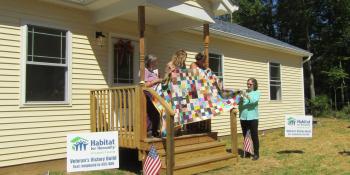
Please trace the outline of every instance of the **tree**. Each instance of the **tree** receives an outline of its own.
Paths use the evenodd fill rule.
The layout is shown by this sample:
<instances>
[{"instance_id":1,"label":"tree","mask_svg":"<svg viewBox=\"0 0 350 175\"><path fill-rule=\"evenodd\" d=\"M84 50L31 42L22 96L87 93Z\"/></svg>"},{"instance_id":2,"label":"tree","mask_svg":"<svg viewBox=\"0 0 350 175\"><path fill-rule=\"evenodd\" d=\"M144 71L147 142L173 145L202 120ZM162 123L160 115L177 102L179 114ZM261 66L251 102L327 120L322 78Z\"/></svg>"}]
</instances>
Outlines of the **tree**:
<instances>
[{"instance_id":1,"label":"tree","mask_svg":"<svg viewBox=\"0 0 350 175\"><path fill-rule=\"evenodd\" d=\"M338 0L334 1L330 0L323 0L318 3L317 20L317 28L319 29L315 34L314 44L315 46L315 54L319 55L320 59L316 62L315 67L316 67L315 72L316 76L321 78L317 83L320 87L324 87L331 86L333 82L326 82L327 78L322 78L326 74L322 74L322 70L331 70L334 66L344 70L345 72L350 73L349 63L350 51L350 1L344 0ZM343 79L340 88L342 105L345 101L345 92L346 84L349 84L349 79ZM328 88L319 88L319 91L323 91ZM349 101L348 95L347 96L347 101ZM350 94L348 91L346 94Z\"/></svg>"},{"instance_id":2,"label":"tree","mask_svg":"<svg viewBox=\"0 0 350 175\"><path fill-rule=\"evenodd\" d=\"M233 20L236 23L238 23L243 26L248 27L248 28L262 33L273 37L275 36L274 21L274 7L273 0L240 0L238 1L237 2L239 7L238 11L232 14Z\"/></svg>"},{"instance_id":3,"label":"tree","mask_svg":"<svg viewBox=\"0 0 350 175\"><path fill-rule=\"evenodd\" d=\"M328 80L331 84L332 89L333 87L334 97L334 103L336 111L337 109L337 89L343 85L343 81L342 80L349 78L349 74L344 71L341 67L333 67L328 71L321 71L327 75L328 79Z\"/></svg>"},{"instance_id":4,"label":"tree","mask_svg":"<svg viewBox=\"0 0 350 175\"><path fill-rule=\"evenodd\" d=\"M233 13L233 22L237 23L251 29L307 50L314 54L309 62L304 65L305 73L305 84L308 85L307 97L314 98L316 94L327 94L327 87L334 85L329 81L329 75L321 71L330 70L335 67L342 68L346 74L350 73L350 0L236 0L240 10ZM350 83L350 80L345 78L340 87L342 101L349 100L349 90L345 85Z\"/></svg>"},{"instance_id":5,"label":"tree","mask_svg":"<svg viewBox=\"0 0 350 175\"><path fill-rule=\"evenodd\" d=\"M311 37L314 32L315 16L315 12L314 14L316 4L315 1L310 0L306 1L302 0L279 0L277 4L276 20L276 24L278 32L277 38L281 40L292 44L311 52L313 51L313 45ZM311 58L306 64L305 69L306 67L307 80L305 84L308 84L309 93L308 93L311 99L315 99L315 92L314 77L312 67L312 63L314 62L314 58Z\"/></svg>"}]
</instances>

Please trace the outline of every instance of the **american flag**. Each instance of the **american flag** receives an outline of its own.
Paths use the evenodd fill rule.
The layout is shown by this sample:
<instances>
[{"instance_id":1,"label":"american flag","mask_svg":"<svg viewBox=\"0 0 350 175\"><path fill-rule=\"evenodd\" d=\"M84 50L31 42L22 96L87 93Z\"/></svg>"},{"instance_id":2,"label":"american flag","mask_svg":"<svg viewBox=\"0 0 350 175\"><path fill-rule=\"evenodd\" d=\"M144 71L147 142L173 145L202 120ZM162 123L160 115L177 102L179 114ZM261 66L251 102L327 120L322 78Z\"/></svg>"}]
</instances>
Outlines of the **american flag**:
<instances>
[{"instance_id":1,"label":"american flag","mask_svg":"<svg viewBox=\"0 0 350 175\"><path fill-rule=\"evenodd\" d=\"M254 154L252 139L251 137L250 130L248 130L244 138L243 148L244 152L244 156L245 158L245 153L248 152L251 154Z\"/></svg>"},{"instance_id":2,"label":"american flag","mask_svg":"<svg viewBox=\"0 0 350 175\"><path fill-rule=\"evenodd\" d=\"M161 167L161 162L156 150L153 145L152 145L149 152L144 164L143 169L144 174L147 175L154 175L158 174Z\"/></svg>"}]
</instances>

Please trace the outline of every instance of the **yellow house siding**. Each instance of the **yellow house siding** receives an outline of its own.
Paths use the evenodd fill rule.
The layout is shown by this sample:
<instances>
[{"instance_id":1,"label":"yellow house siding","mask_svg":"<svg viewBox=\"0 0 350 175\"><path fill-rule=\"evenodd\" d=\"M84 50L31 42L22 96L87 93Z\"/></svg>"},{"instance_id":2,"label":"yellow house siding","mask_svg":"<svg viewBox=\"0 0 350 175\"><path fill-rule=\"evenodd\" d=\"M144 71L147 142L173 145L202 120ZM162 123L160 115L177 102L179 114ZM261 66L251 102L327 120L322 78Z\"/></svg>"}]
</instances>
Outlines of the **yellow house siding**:
<instances>
[{"instance_id":1,"label":"yellow house siding","mask_svg":"<svg viewBox=\"0 0 350 175\"><path fill-rule=\"evenodd\" d=\"M94 44L95 38L96 27L90 24L89 16L84 12L58 7L60 6L47 4L42 2L17 0L11 1L6 0L1 2L0 11L0 110L0 123L2 127L0 129L0 167L24 163L47 160L62 158L66 157L66 134L71 133L88 131L90 127L89 106L89 90L108 87L107 83L108 71L108 56L107 47L101 47ZM34 22L44 26L57 26L58 28L67 29L72 33L72 49L71 74L70 78L71 82L71 103L67 105L35 105L31 107L20 107L21 69L21 26L25 21Z\"/></svg>"}]
</instances>

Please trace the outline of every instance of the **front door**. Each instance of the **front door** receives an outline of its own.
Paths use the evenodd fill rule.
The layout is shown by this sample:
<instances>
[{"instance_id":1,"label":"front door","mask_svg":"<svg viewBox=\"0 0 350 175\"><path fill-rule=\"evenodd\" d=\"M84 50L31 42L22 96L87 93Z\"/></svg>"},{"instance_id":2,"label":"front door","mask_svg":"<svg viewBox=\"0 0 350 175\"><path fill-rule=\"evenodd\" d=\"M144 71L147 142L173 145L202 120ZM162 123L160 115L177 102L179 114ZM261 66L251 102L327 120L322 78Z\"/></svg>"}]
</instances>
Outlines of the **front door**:
<instances>
[{"instance_id":1,"label":"front door","mask_svg":"<svg viewBox=\"0 0 350 175\"><path fill-rule=\"evenodd\" d=\"M113 66L112 75L112 81L113 85L123 85L138 84L140 80L139 73L139 46L138 42L129 39L113 37L112 40L112 62Z\"/></svg>"}]
</instances>

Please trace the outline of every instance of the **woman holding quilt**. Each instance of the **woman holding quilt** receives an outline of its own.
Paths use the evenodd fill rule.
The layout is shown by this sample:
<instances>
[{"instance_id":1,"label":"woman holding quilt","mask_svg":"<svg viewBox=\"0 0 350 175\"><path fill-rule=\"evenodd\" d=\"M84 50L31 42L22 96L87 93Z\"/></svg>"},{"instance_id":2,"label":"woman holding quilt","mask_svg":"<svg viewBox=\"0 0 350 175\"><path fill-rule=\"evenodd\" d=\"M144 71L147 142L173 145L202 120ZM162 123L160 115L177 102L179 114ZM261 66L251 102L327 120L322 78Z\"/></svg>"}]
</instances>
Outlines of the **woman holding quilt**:
<instances>
[{"instance_id":1,"label":"woman holding quilt","mask_svg":"<svg viewBox=\"0 0 350 175\"><path fill-rule=\"evenodd\" d=\"M259 158L259 148L258 127L258 118L259 120L258 104L260 96L260 92L258 89L258 84L256 79L254 78L249 78L247 81L247 88L246 92L241 93L241 99L239 103L239 111L240 121L243 132L243 136L246 137L248 129L250 131L253 144L254 151L253 160L258 160Z\"/></svg>"},{"instance_id":2,"label":"woman holding quilt","mask_svg":"<svg viewBox=\"0 0 350 175\"><path fill-rule=\"evenodd\" d=\"M205 55L202 53L200 52L196 54L195 59L197 61L193 62L190 66L190 69L194 69L197 68L205 70L207 69L204 64L205 64Z\"/></svg>"},{"instance_id":3,"label":"woman holding quilt","mask_svg":"<svg viewBox=\"0 0 350 175\"><path fill-rule=\"evenodd\" d=\"M157 62L157 57L153 55L147 55L145 61L145 86L151 88L156 89L157 86L163 81L159 76L157 67L158 61ZM159 130L159 124L160 118L159 114L157 110L152 103L151 97L152 98L151 94L145 92L146 96L147 104L147 137L158 137L159 135L158 128Z\"/></svg>"}]
</instances>

